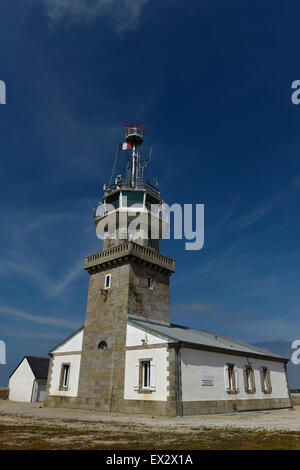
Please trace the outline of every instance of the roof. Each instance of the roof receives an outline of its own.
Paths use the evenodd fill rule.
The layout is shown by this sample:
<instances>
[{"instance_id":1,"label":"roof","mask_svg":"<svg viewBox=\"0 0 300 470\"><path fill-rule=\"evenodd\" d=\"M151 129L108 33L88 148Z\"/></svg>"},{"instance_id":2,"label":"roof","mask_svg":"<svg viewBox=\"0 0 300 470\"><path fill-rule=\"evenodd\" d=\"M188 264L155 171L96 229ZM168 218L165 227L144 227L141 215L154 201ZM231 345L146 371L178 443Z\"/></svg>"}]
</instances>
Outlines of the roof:
<instances>
[{"instance_id":1,"label":"roof","mask_svg":"<svg viewBox=\"0 0 300 470\"><path fill-rule=\"evenodd\" d=\"M36 356L25 356L14 370L10 376L11 377L15 372L23 361L26 359L35 377L35 379L47 379L50 359L48 357Z\"/></svg>"},{"instance_id":2,"label":"roof","mask_svg":"<svg viewBox=\"0 0 300 470\"><path fill-rule=\"evenodd\" d=\"M238 353L258 356L276 359L278 360L287 361L288 359L268 351L239 341L222 335L195 329L180 325L161 323L135 317L129 315L129 321L131 324L168 339L177 342L184 343L209 349L218 349L230 353Z\"/></svg>"},{"instance_id":3,"label":"roof","mask_svg":"<svg viewBox=\"0 0 300 470\"><path fill-rule=\"evenodd\" d=\"M36 379L47 379L50 359L48 357L30 356L26 356L26 358L29 364Z\"/></svg>"},{"instance_id":4,"label":"roof","mask_svg":"<svg viewBox=\"0 0 300 470\"><path fill-rule=\"evenodd\" d=\"M52 352L66 343L73 337L77 334L82 330L84 329L84 325L82 325L82 326L70 335L64 340L60 343L50 350L48 354L51 355Z\"/></svg>"}]
</instances>

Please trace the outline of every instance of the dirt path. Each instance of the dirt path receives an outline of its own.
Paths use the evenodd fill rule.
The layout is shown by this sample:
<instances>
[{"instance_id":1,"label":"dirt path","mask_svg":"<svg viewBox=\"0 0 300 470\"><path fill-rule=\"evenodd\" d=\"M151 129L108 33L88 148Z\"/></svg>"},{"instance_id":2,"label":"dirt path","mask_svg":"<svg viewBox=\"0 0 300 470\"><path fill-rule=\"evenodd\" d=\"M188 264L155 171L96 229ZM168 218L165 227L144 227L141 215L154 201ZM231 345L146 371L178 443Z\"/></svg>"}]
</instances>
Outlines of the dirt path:
<instances>
[{"instance_id":1,"label":"dirt path","mask_svg":"<svg viewBox=\"0 0 300 470\"><path fill-rule=\"evenodd\" d=\"M167 418L136 415L113 414L80 410L45 408L37 403L26 404L0 400L0 449L14 448L29 449L163 449L178 449L271 448L300 449L300 406L293 410L282 410L224 415L199 416L180 418Z\"/></svg>"},{"instance_id":2,"label":"dirt path","mask_svg":"<svg viewBox=\"0 0 300 470\"><path fill-rule=\"evenodd\" d=\"M257 412L240 413L221 415L210 415L202 416L168 418L160 417L151 417L143 415L127 415L120 413L108 413L69 409L57 408L47 408L38 403L27 403L11 402L4 400L0 400L0 416L2 421L3 414L10 415L17 415L26 417L39 418L40 421L44 419L47 421L53 419L58 422L57 419L62 420L78 420L82 423L105 423L106 426L113 425L123 425L128 426L128 423L139 425L143 424L158 430L164 428L188 430L192 426L193 428L208 427L225 427L258 428L268 430L283 430L300 431L300 406L297 406L295 410L286 409Z\"/></svg>"}]
</instances>

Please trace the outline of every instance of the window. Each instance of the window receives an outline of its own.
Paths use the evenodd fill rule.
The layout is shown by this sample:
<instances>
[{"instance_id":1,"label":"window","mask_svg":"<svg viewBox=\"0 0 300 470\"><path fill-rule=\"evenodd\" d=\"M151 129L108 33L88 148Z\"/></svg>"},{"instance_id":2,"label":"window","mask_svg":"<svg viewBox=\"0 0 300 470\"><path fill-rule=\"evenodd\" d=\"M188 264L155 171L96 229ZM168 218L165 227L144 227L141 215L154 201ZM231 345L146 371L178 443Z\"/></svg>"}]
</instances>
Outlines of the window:
<instances>
[{"instance_id":1,"label":"window","mask_svg":"<svg viewBox=\"0 0 300 470\"><path fill-rule=\"evenodd\" d=\"M153 289L153 281L152 277L148 277L147 280L147 285L148 289Z\"/></svg>"},{"instance_id":2,"label":"window","mask_svg":"<svg viewBox=\"0 0 300 470\"><path fill-rule=\"evenodd\" d=\"M142 369L142 387L143 389L150 388L150 361L144 361L141 363Z\"/></svg>"},{"instance_id":3,"label":"window","mask_svg":"<svg viewBox=\"0 0 300 470\"><path fill-rule=\"evenodd\" d=\"M160 206L160 201L157 199L147 194L146 197L146 208L150 211L156 214L157 214L158 210L158 209Z\"/></svg>"},{"instance_id":4,"label":"window","mask_svg":"<svg viewBox=\"0 0 300 470\"><path fill-rule=\"evenodd\" d=\"M233 365L235 364L226 364L224 368L225 390L229 393L238 393L239 390L238 385L238 373L237 368Z\"/></svg>"},{"instance_id":5,"label":"window","mask_svg":"<svg viewBox=\"0 0 300 470\"><path fill-rule=\"evenodd\" d=\"M244 379L245 391L248 393L255 393L256 390L255 385L254 372L251 366L250 365L246 365L244 368Z\"/></svg>"},{"instance_id":6,"label":"window","mask_svg":"<svg viewBox=\"0 0 300 470\"><path fill-rule=\"evenodd\" d=\"M107 212L109 212L115 209L118 209L119 207L119 197L120 193L119 192L107 197L105 202L106 202L107 207L106 205Z\"/></svg>"},{"instance_id":7,"label":"window","mask_svg":"<svg viewBox=\"0 0 300 470\"><path fill-rule=\"evenodd\" d=\"M105 351L107 351L108 347L106 341L102 340L104 341L101 341L98 345L98 349Z\"/></svg>"},{"instance_id":8,"label":"window","mask_svg":"<svg viewBox=\"0 0 300 470\"><path fill-rule=\"evenodd\" d=\"M141 360L135 364L135 369L136 373L135 377L135 381L134 390L139 391L153 391L156 389L155 382L155 364L153 360L150 359Z\"/></svg>"},{"instance_id":9,"label":"window","mask_svg":"<svg viewBox=\"0 0 300 470\"><path fill-rule=\"evenodd\" d=\"M105 289L109 289L111 286L111 274L107 274L105 277Z\"/></svg>"},{"instance_id":10,"label":"window","mask_svg":"<svg viewBox=\"0 0 300 470\"><path fill-rule=\"evenodd\" d=\"M60 388L62 390L64 390L68 388L70 372L70 364L62 364L61 369Z\"/></svg>"},{"instance_id":11,"label":"window","mask_svg":"<svg viewBox=\"0 0 300 470\"><path fill-rule=\"evenodd\" d=\"M144 192L138 191L123 191L122 194L122 206L125 207L130 207L134 205L136 207L143 207L144 196Z\"/></svg>"},{"instance_id":12,"label":"window","mask_svg":"<svg viewBox=\"0 0 300 470\"><path fill-rule=\"evenodd\" d=\"M271 383L270 372L268 368L266 367L261 367L260 369L261 385L263 394L264 393L271 393L272 391Z\"/></svg>"}]
</instances>

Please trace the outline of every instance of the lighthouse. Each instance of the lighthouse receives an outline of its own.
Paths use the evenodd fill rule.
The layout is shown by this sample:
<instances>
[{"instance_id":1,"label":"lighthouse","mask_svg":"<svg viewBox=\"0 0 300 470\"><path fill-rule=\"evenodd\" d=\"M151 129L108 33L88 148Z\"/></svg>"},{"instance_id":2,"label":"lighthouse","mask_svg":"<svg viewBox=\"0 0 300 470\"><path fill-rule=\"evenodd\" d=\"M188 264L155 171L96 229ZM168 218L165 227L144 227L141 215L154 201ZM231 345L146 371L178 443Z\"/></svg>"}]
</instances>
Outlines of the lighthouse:
<instances>
[{"instance_id":1,"label":"lighthouse","mask_svg":"<svg viewBox=\"0 0 300 470\"><path fill-rule=\"evenodd\" d=\"M120 148L126 148L127 165L122 175L117 175L112 183L104 186L103 197L95 213L95 222L97 235L104 240L101 252L86 257L85 268L90 275L86 317L83 339L78 391L78 401L81 405L108 411L120 411L124 403L124 376L127 320L130 315L147 320L153 320L168 324L170 320L169 299L169 281L171 274L175 272L175 261L159 252L159 239L167 228L167 222L163 215L164 204L157 186L151 184L144 176L148 158L142 158L141 148L146 128L143 124L130 122L124 125L125 142Z\"/></svg>"}]
</instances>

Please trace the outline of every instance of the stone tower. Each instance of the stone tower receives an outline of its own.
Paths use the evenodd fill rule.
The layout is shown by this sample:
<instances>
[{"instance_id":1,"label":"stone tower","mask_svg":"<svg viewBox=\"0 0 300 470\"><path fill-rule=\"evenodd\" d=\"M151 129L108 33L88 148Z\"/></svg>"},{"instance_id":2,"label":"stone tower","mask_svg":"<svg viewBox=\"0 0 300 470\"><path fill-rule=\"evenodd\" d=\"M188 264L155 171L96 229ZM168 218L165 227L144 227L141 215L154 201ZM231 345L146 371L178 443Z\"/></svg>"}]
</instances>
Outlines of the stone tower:
<instances>
[{"instance_id":1,"label":"stone tower","mask_svg":"<svg viewBox=\"0 0 300 470\"><path fill-rule=\"evenodd\" d=\"M127 315L132 315L169 324L169 277L175 270L175 261L159 252L159 241L168 225L161 213L163 205L159 190L144 179L145 163L142 159L140 151L145 129L142 125L130 123L125 126L126 142L122 147L131 150L128 156L128 164L124 177L118 176L113 184L105 185L103 198L95 214L96 233L103 238L103 250L86 258L85 267L90 276L85 324L77 401L79 406L106 411L125 411L124 390L124 380Z\"/></svg>"}]
</instances>

